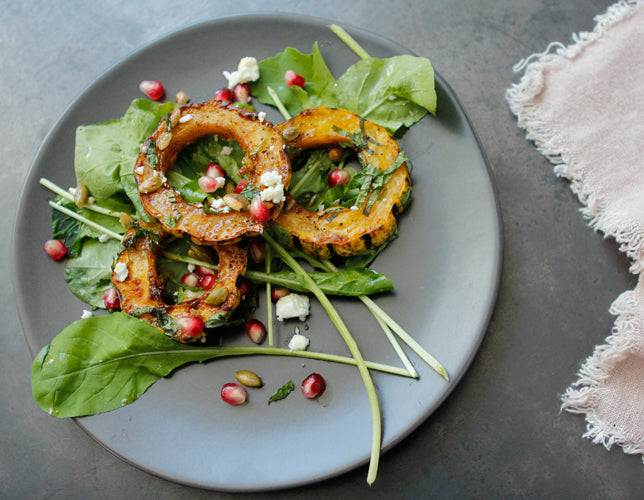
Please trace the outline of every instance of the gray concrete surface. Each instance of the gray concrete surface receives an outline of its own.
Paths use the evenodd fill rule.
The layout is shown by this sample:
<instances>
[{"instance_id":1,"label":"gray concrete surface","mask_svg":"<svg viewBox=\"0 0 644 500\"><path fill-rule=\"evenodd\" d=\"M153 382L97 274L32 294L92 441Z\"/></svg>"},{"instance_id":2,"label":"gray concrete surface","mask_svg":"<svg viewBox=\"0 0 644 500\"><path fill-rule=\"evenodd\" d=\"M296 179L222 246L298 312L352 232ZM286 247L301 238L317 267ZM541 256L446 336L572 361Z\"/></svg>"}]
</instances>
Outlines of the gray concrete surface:
<instances>
[{"instance_id":1,"label":"gray concrete surface","mask_svg":"<svg viewBox=\"0 0 644 500\"><path fill-rule=\"evenodd\" d=\"M285 491L245 495L250 498L637 498L644 492L644 471L640 457L624 455L618 448L608 451L581 437L586 426L582 417L560 412L558 397L572 381L581 361L609 334L613 320L607 308L618 295L635 284L615 243L590 230L580 216L578 202L565 181L555 177L549 164L522 135L502 96L515 77L510 69L521 58L544 49L552 41L570 42L571 33L593 28L593 16L607 10L610 0L496 0L318 1L124 1L5 1L0 2L0 85L5 109L0 127L0 210L2 214L0 327L0 498L228 498L234 495L190 489L147 474L113 456L87 436L73 421L53 419L37 408L30 394L30 358L12 297L10 258L12 222L20 190L41 141L74 98L105 70L140 47L189 24L229 15L269 11L310 14L344 22L377 33L429 58L458 94L477 132L497 182L505 228L503 273L497 307L479 352L465 378L434 415L404 441L382 457L378 481L369 489L364 467L323 483ZM42 286L34 275L33 286Z\"/></svg>"}]
</instances>

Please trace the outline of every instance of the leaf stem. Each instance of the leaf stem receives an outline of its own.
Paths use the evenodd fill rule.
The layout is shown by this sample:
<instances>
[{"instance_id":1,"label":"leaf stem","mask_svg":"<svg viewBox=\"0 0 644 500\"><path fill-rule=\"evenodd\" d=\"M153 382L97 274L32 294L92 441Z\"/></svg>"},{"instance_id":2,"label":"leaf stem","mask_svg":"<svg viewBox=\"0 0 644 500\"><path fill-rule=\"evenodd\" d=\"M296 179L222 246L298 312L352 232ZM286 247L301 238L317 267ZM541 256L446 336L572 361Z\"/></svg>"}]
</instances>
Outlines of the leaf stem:
<instances>
[{"instance_id":1,"label":"leaf stem","mask_svg":"<svg viewBox=\"0 0 644 500\"><path fill-rule=\"evenodd\" d=\"M433 369L447 381L449 381L449 376L447 372L440 362L438 361L430 354L383 310L371 299L368 297L364 297L363 302L375 316L379 317L415 352Z\"/></svg>"},{"instance_id":2,"label":"leaf stem","mask_svg":"<svg viewBox=\"0 0 644 500\"><path fill-rule=\"evenodd\" d=\"M269 346L272 347L274 346L274 339L273 316L272 305L271 288L271 284L267 281L265 284L266 296L267 322L267 333ZM272 258L270 245L266 246L265 253L265 266L266 274L270 276L271 270L271 258Z\"/></svg>"},{"instance_id":3,"label":"leaf stem","mask_svg":"<svg viewBox=\"0 0 644 500\"><path fill-rule=\"evenodd\" d=\"M276 91L271 87L267 85L267 90L269 94L275 103L276 106L283 116L285 120L289 120L292 117L285 107L278 95Z\"/></svg>"},{"instance_id":4,"label":"leaf stem","mask_svg":"<svg viewBox=\"0 0 644 500\"><path fill-rule=\"evenodd\" d=\"M55 202L50 200L49 205L56 210L57 210L103 233L110 237L115 239L119 241L122 241L123 236L110 230L101 225L90 220L74 211Z\"/></svg>"},{"instance_id":5,"label":"leaf stem","mask_svg":"<svg viewBox=\"0 0 644 500\"><path fill-rule=\"evenodd\" d=\"M380 315L376 314L370 309L369 309L382 329L392 346L394 350L398 355L401 361L407 369L410 375L414 378L418 378L418 374L417 372L393 335L391 329ZM324 259L319 262L324 266L325 270L334 271L338 271L338 269L329 259ZM366 296L362 295L357 297L366 305L367 305L364 300Z\"/></svg>"},{"instance_id":6,"label":"leaf stem","mask_svg":"<svg viewBox=\"0 0 644 500\"><path fill-rule=\"evenodd\" d=\"M341 27L335 24L333 24L328 27L352 50L362 59L366 59L370 58L369 54Z\"/></svg>"},{"instance_id":7,"label":"leaf stem","mask_svg":"<svg viewBox=\"0 0 644 500\"><path fill-rule=\"evenodd\" d=\"M74 201L74 197L69 191L65 190L59 186L49 180L45 178L41 178L39 181L40 184L69 201ZM119 218L121 212L116 211L108 209L92 203L84 206L84 208L101 214Z\"/></svg>"},{"instance_id":8,"label":"leaf stem","mask_svg":"<svg viewBox=\"0 0 644 500\"><path fill-rule=\"evenodd\" d=\"M291 255L268 233L264 232L262 236L273 248L286 264L302 278L303 282L316 297L327 312L330 318L343 338L356 363L366 389L370 405L372 418L372 444L370 462L367 477L368 484L372 484L376 479L382 439L382 428L380 410L376 390L364 360L356 343L347 327L340 316L327 297L309 275Z\"/></svg>"}]
</instances>

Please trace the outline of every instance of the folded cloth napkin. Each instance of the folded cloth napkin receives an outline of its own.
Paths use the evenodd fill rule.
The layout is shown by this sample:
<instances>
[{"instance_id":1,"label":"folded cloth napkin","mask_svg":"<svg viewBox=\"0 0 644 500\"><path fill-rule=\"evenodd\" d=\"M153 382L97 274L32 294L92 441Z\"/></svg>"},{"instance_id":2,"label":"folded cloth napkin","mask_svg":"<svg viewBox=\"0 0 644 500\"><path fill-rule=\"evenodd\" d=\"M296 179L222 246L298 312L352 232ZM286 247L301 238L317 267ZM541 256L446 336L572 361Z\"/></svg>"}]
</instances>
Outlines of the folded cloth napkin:
<instances>
[{"instance_id":1,"label":"folded cloth napkin","mask_svg":"<svg viewBox=\"0 0 644 500\"><path fill-rule=\"evenodd\" d=\"M644 454L644 106L644 0L616 2L603 14L596 17L594 30L573 35L573 43L567 46L557 43L550 44L544 53L533 55L516 66L514 71L524 71L520 81L506 91L506 100L526 135L553 164L555 173L569 180L583 207L582 212L590 226L616 241L631 263L631 271L639 276L635 289L622 293L609 309L617 318L610 336L583 363L577 375L577 381L562 395L562 408L570 412L585 414L588 429L584 436L609 449L616 443L627 453Z\"/></svg>"}]
</instances>

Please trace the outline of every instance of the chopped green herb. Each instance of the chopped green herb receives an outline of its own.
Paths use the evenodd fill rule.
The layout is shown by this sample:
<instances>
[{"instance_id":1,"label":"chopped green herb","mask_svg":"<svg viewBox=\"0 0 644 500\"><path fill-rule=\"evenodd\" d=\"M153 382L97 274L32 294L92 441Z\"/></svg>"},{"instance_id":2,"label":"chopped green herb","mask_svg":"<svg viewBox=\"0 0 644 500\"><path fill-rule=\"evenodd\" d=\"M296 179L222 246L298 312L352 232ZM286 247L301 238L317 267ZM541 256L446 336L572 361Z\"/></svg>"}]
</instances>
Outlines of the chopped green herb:
<instances>
[{"instance_id":1,"label":"chopped green herb","mask_svg":"<svg viewBox=\"0 0 644 500\"><path fill-rule=\"evenodd\" d=\"M280 388L269 398L268 402L269 406L272 402L286 398L294 389L294 385L292 381L289 381Z\"/></svg>"}]
</instances>

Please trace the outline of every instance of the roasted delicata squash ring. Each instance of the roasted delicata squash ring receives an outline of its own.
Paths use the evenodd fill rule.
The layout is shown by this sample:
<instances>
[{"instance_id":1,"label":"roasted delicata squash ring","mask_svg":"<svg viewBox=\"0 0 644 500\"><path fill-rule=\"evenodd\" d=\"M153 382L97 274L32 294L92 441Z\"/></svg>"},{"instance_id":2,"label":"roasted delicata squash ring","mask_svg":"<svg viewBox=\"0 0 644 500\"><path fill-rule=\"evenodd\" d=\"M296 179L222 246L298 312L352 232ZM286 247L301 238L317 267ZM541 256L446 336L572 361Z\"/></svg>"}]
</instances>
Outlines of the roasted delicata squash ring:
<instances>
[{"instance_id":1,"label":"roasted delicata squash ring","mask_svg":"<svg viewBox=\"0 0 644 500\"><path fill-rule=\"evenodd\" d=\"M282 212L276 220L276 224L290 234L290 246L300 248L309 255L324 258L358 255L368 249L383 245L396 230L396 215L404 210L405 204L404 199L411 186L407 163L402 163L392 175L380 192L378 198L366 216L361 207L347 208L331 212L312 212L295 203L293 199L288 199ZM288 138L287 145L294 151L323 147L330 147L349 142L354 134L364 134L368 138L367 147L355 149L363 164L371 164L381 171L385 171L394 164L400 152L398 144L385 129L346 110L319 107L305 110L288 121L279 124L275 127Z\"/></svg>"},{"instance_id":2,"label":"roasted delicata squash ring","mask_svg":"<svg viewBox=\"0 0 644 500\"><path fill-rule=\"evenodd\" d=\"M163 120L155 131L143 145L134 167L134 172L142 205L147 213L161 224L164 230L176 236L189 235L206 244L233 242L245 235L257 235L263 232L264 224L254 219L249 210L232 211L228 213L206 213L199 204L188 203L166 182L166 174L183 148L202 136L215 134L223 138L236 141L245 152L241 174L249 174L249 183L261 191L268 189L260 183L261 174L276 171L286 192L290 179L290 164L284 152L285 145L281 135L270 123L259 119L257 114L237 107L223 101L209 101L204 103L184 105L174 111L168 120ZM274 219L280 212L282 204L264 201L270 212L270 219Z\"/></svg>"},{"instance_id":3,"label":"roasted delicata squash ring","mask_svg":"<svg viewBox=\"0 0 644 500\"><path fill-rule=\"evenodd\" d=\"M162 300L163 282L156 269L156 258L168 233L141 224L128 229L123 240L123 248L113 267L112 282L118 292L122 311L130 315L138 317L163 330L178 341L186 343L205 339L205 333L201 332L196 336L189 334L177 326L183 318L198 317L208 326L214 322L225 320L240 303L241 297L237 282L238 277L246 271L247 258L246 251L234 244L212 246L218 255L219 261L214 285L200 296L176 305L167 304Z\"/></svg>"}]
</instances>

